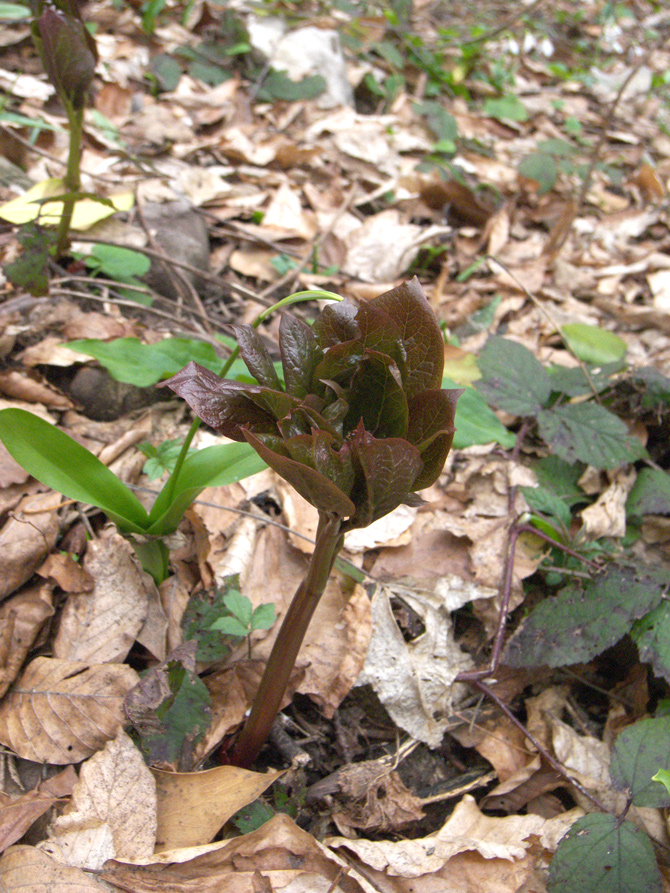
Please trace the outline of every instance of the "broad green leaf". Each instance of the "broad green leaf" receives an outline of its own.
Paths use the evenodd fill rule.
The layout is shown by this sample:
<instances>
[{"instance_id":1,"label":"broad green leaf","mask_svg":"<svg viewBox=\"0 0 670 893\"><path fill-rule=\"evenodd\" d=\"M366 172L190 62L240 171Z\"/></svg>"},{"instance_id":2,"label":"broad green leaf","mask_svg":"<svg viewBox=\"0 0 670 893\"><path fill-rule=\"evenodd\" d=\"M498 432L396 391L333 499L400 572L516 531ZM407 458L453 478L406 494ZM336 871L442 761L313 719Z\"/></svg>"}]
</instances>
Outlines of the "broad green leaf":
<instances>
[{"instance_id":1,"label":"broad green leaf","mask_svg":"<svg viewBox=\"0 0 670 893\"><path fill-rule=\"evenodd\" d=\"M493 443L497 442L506 449L512 449L516 442L516 436L506 428L487 404L484 398L474 388L468 387L463 392L458 401L456 409L455 426L456 430L454 436L453 449L462 449L475 444ZM442 379L442 388L457 388L458 384L447 378Z\"/></svg>"},{"instance_id":2,"label":"broad green leaf","mask_svg":"<svg viewBox=\"0 0 670 893\"><path fill-rule=\"evenodd\" d=\"M614 790L630 792L633 798L633 805L641 807L666 808L670 806L670 794L653 781L653 776L659 768L670 769L670 717L665 717L641 720L625 728L616 739L610 763L610 774Z\"/></svg>"},{"instance_id":3,"label":"broad green leaf","mask_svg":"<svg viewBox=\"0 0 670 893\"><path fill-rule=\"evenodd\" d=\"M505 338L494 336L488 340L478 359L478 364L483 378L475 383L476 388L490 404L518 416L534 416L546 405L551 393L550 377L542 365L526 347Z\"/></svg>"},{"instance_id":4,"label":"broad green leaf","mask_svg":"<svg viewBox=\"0 0 670 893\"><path fill-rule=\"evenodd\" d=\"M141 746L150 764L170 763L178 770L185 771L189 768L194 746L203 737L211 722L211 700L208 689L196 673L176 661L169 661L167 668L159 667L153 671L166 679L168 691L159 705L150 709L149 715L143 716L142 728L151 728L153 732L140 734ZM157 690L164 691L163 686L157 686Z\"/></svg>"},{"instance_id":5,"label":"broad green leaf","mask_svg":"<svg viewBox=\"0 0 670 893\"><path fill-rule=\"evenodd\" d=\"M640 472L630 492L626 505L626 513L628 517L641 516L648 514L670 515L670 475L660 469L652 468L644 468Z\"/></svg>"},{"instance_id":6,"label":"broad green leaf","mask_svg":"<svg viewBox=\"0 0 670 893\"><path fill-rule=\"evenodd\" d=\"M35 296L41 296L49 293L49 282L48 271L54 237L54 230L46 230L32 223L27 223L19 230L17 238L23 247L22 253L13 261L4 266L4 273L12 284L29 292Z\"/></svg>"},{"instance_id":7,"label":"broad green leaf","mask_svg":"<svg viewBox=\"0 0 670 893\"><path fill-rule=\"evenodd\" d=\"M484 113L490 117L495 118L502 121L509 120L517 122L525 122L528 118L528 114L522 102L515 96L512 94L498 98L489 98L484 101Z\"/></svg>"},{"instance_id":8,"label":"broad green leaf","mask_svg":"<svg viewBox=\"0 0 670 893\"><path fill-rule=\"evenodd\" d=\"M571 397L586 395L592 396L593 392L600 393L607 388L612 386L612 376L621 371L622 365L619 361L595 366L591 364L585 364L588 377L581 367L568 368L563 366L553 365L547 370L550 374L552 391Z\"/></svg>"},{"instance_id":9,"label":"broad green leaf","mask_svg":"<svg viewBox=\"0 0 670 893\"><path fill-rule=\"evenodd\" d=\"M0 439L14 459L36 479L69 498L99 507L114 521L122 532L144 533L147 529L149 518L143 506L123 482L90 452L67 435L37 416L24 410L11 408L0 411Z\"/></svg>"},{"instance_id":10,"label":"broad green leaf","mask_svg":"<svg viewBox=\"0 0 670 893\"><path fill-rule=\"evenodd\" d=\"M665 787L667 792L670 793L670 771L661 769L660 768L654 776L653 776L652 780L661 784Z\"/></svg>"},{"instance_id":11,"label":"broad green leaf","mask_svg":"<svg viewBox=\"0 0 670 893\"><path fill-rule=\"evenodd\" d=\"M145 275L150 269L151 261L144 253L119 246L102 244L96 244L92 246L90 254L84 259L87 266L98 268L105 276L119 281L126 282L132 277Z\"/></svg>"},{"instance_id":12,"label":"broad green leaf","mask_svg":"<svg viewBox=\"0 0 670 893\"><path fill-rule=\"evenodd\" d=\"M524 177L537 183L539 188L539 194L543 195L549 192L555 186L558 176L558 169L556 161L551 155L543 152L538 152L527 156L519 163L518 168L519 173Z\"/></svg>"},{"instance_id":13,"label":"broad green leaf","mask_svg":"<svg viewBox=\"0 0 670 893\"><path fill-rule=\"evenodd\" d=\"M202 490L208 487L226 486L262 471L267 466L251 446L246 443L218 444L195 451L187 456L171 496L168 481L154 503L149 516L149 533L159 535L175 531L185 512Z\"/></svg>"},{"instance_id":14,"label":"broad green leaf","mask_svg":"<svg viewBox=\"0 0 670 893\"><path fill-rule=\"evenodd\" d=\"M568 404L541 411L537 420L540 433L556 455L569 462L580 461L600 469L609 469L633 462L647 454L645 449L637 439L630 435L624 422L600 405L588 402L579 404Z\"/></svg>"},{"instance_id":15,"label":"broad green leaf","mask_svg":"<svg viewBox=\"0 0 670 893\"><path fill-rule=\"evenodd\" d=\"M532 511L557 519L567 531L571 522L571 514L569 506L558 496L542 487L521 487L521 492Z\"/></svg>"},{"instance_id":16,"label":"broad green leaf","mask_svg":"<svg viewBox=\"0 0 670 893\"><path fill-rule=\"evenodd\" d=\"M156 80L160 90L168 92L174 91L178 85L182 74L180 65L176 59L168 54L161 53L154 56L149 66L149 70Z\"/></svg>"},{"instance_id":17,"label":"broad green leaf","mask_svg":"<svg viewBox=\"0 0 670 893\"><path fill-rule=\"evenodd\" d=\"M413 105L414 110L419 114L427 118L427 125L438 140L444 140L453 142L458 139L458 125L455 118L447 111L442 103L430 100L422 103Z\"/></svg>"},{"instance_id":18,"label":"broad green leaf","mask_svg":"<svg viewBox=\"0 0 670 893\"><path fill-rule=\"evenodd\" d=\"M143 344L138 338L120 338L109 342L93 339L83 339L70 342L66 345L71 349L95 358L118 381L135 385L139 387L148 387L171 375L178 372L191 361L195 361L214 372L219 372L224 362L216 353L211 345L200 341L178 338L168 338L154 344Z\"/></svg>"},{"instance_id":19,"label":"broad green leaf","mask_svg":"<svg viewBox=\"0 0 670 893\"><path fill-rule=\"evenodd\" d=\"M627 348L625 341L614 333L598 327L581 323L571 323L562 326L561 331L574 354L582 361L599 365L619 362L623 360L626 354Z\"/></svg>"},{"instance_id":20,"label":"broad green leaf","mask_svg":"<svg viewBox=\"0 0 670 893\"><path fill-rule=\"evenodd\" d=\"M210 630L219 632L223 635L242 638L246 637L249 631L248 627L243 624L235 616L225 616L218 619L211 625Z\"/></svg>"},{"instance_id":21,"label":"broad green leaf","mask_svg":"<svg viewBox=\"0 0 670 893\"><path fill-rule=\"evenodd\" d=\"M660 605L651 611L635 623L631 631L631 635L638 648L639 656L641 662L650 664L655 675L661 677L670 683L670 601L664 600Z\"/></svg>"},{"instance_id":22,"label":"broad green leaf","mask_svg":"<svg viewBox=\"0 0 670 893\"><path fill-rule=\"evenodd\" d=\"M260 89L257 93L257 99L263 101L285 101L289 102L314 99L323 93L327 85L325 80L320 74L309 76L297 82L292 80L283 72L271 68L264 80Z\"/></svg>"},{"instance_id":23,"label":"broad green leaf","mask_svg":"<svg viewBox=\"0 0 670 893\"><path fill-rule=\"evenodd\" d=\"M649 837L628 821L621 822L615 815L593 813L577 820L560 842L550 865L547 888L550 893L662 893L662 880Z\"/></svg>"},{"instance_id":24,"label":"broad green leaf","mask_svg":"<svg viewBox=\"0 0 670 893\"><path fill-rule=\"evenodd\" d=\"M249 599L237 590L231 589L224 597L224 603L228 611L248 630L253 612L253 607Z\"/></svg>"},{"instance_id":25,"label":"broad green leaf","mask_svg":"<svg viewBox=\"0 0 670 893\"><path fill-rule=\"evenodd\" d=\"M31 10L23 5L5 2L1 2L0 5L0 20L18 21L19 20L30 18L31 14Z\"/></svg>"},{"instance_id":26,"label":"broad green leaf","mask_svg":"<svg viewBox=\"0 0 670 893\"><path fill-rule=\"evenodd\" d=\"M583 467L578 463L569 463L556 456L547 456L536 462L533 467L539 485L559 498L567 505L571 507L576 504L587 501L587 496L577 482L583 472Z\"/></svg>"},{"instance_id":27,"label":"broad green leaf","mask_svg":"<svg viewBox=\"0 0 670 893\"><path fill-rule=\"evenodd\" d=\"M252 630L270 629L276 621L276 612L275 605L271 603L265 603L258 606L253 612L250 625Z\"/></svg>"},{"instance_id":28,"label":"broad green leaf","mask_svg":"<svg viewBox=\"0 0 670 893\"><path fill-rule=\"evenodd\" d=\"M520 667L548 665L552 667L588 661L621 639L631 628L634 620L640 618L659 604L670 584L670 570L648 566L620 566L613 563L598 575L587 581L583 586L573 585L566 587L556 596L543 600L523 622L507 643L504 659L509 666Z\"/></svg>"}]
</instances>

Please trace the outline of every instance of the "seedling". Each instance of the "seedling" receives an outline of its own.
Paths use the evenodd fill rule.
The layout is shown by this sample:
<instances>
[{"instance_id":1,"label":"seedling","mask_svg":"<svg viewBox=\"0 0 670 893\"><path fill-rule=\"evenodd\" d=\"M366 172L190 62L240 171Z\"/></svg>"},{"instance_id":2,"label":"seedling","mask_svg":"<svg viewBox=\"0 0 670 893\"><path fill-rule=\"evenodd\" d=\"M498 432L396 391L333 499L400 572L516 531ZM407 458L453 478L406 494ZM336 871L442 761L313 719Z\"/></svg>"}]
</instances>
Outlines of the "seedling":
<instances>
[{"instance_id":1,"label":"seedling","mask_svg":"<svg viewBox=\"0 0 670 893\"><path fill-rule=\"evenodd\" d=\"M317 509L319 517L315 546L307 573L297 590L275 642L247 722L228 757L238 766L251 766L270 730L310 621L322 595L347 531L367 526L402 504L420 504L415 492L431 485L441 472L453 440L456 403L461 391L441 389L445 347L437 320L416 279L361 305L357 312L349 303L327 306L311 327L288 315L282 315L279 336L284 382L280 380L263 341L252 326L235 326L240 353L256 383L250 385L221 378L193 362L165 384L178 393L207 424L236 441L251 445L260 457Z\"/></svg>"}]
</instances>

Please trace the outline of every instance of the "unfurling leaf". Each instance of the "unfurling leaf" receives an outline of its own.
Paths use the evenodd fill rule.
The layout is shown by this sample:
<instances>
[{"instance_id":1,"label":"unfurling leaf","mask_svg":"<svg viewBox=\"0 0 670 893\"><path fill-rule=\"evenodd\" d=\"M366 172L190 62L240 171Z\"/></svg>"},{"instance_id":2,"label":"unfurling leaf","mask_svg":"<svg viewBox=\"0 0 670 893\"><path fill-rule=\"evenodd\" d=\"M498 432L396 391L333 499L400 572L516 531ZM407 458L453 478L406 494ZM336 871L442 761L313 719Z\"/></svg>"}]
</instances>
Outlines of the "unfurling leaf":
<instances>
[{"instance_id":1,"label":"unfurling leaf","mask_svg":"<svg viewBox=\"0 0 670 893\"><path fill-rule=\"evenodd\" d=\"M76 110L84 107L87 92L93 78L97 57L96 45L81 19L76 3L60 1L60 5L45 4L40 15L33 24L33 36L46 73L62 101L70 104Z\"/></svg>"},{"instance_id":2,"label":"unfurling leaf","mask_svg":"<svg viewBox=\"0 0 670 893\"><path fill-rule=\"evenodd\" d=\"M326 307L311 327L285 314L280 324L279 343L284 381L283 386L262 337L252 326L235 326L241 356L258 385L225 380L192 362L165 384L186 400L203 421L233 440L249 442L262 459L322 513L346 519L346 529L366 526L411 499L414 491L430 486L440 474L453 441L456 403L461 390L440 390L444 363L444 347L439 325L416 279L363 304L357 311L347 302Z\"/></svg>"}]
</instances>

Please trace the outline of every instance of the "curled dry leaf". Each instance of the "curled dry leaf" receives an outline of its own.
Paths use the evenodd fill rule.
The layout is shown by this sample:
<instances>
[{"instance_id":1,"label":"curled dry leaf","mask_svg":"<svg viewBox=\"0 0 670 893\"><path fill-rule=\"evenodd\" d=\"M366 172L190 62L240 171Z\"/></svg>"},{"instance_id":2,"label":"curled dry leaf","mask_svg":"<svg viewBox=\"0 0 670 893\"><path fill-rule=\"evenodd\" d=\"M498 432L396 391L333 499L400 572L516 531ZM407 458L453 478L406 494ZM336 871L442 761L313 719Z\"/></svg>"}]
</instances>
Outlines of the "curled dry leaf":
<instances>
[{"instance_id":1,"label":"curled dry leaf","mask_svg":"<svg viewBox=\"0 0 670 893\"><path fill-rule=\"evenodd\" d=\"M0 741L24 759L61 765L78 762L90 756L116 735L124 723L123 701L126 694L138 681L137 673L128 666L118 664L90 665L86 663L39 657L30 663L0 706Z\"/></svg>"},{"instance_id":2,"label":"curled dry leaf","mask_svg":"<svg viewBox=\"0 0 670 893\"><path fill-rule=\"evenodd\" d=\"M255 800L282 775L284 771L253 772L233 766L221 766L201 772L177 773L153 769L156 782L158 805L158 828L156 836L156 851L175 849L209 843L227 820L239 810Z\"/></svg>"},{"instance_id":3,"label":"curled dry leaf","mask_svg":"<svg viewBox=\"0 0 670 893\"><path fill-rule=\"evenodd\" d=\"M54 646L54 656L59 659L74 661L119 662L124 660L147 616L148 600L144 579L134 560L132 549L128 542L117 533L89 544L83 566L95 582L91 592L70 595L64 608Z\"/></svg>"},{"instance_id":4,"label":"curled dry leaf","mask_svg":"<svg viewBox=\"0 0 670 893\"><path fill-rule=\"evenodd\" d=\"M25 846L16 846L7 851L0 860L0 889L5 893L29 893L51 890L61 893L110 893L108 885L78 868L59 863L35 847Z\"/></svg>"},{"instance_id":5,"label":"curled dry leaf","mask_svg":"<svg viewBox=\"0 0 670 893\"><path fill-rule=\"evenodd\" d=\"M72 803L65 814L56 818L44 847L45 851L64 856L68 864L95 870L101 868L107 858L135 859L140 860L153 854L157 826L156 783L141 754L127 734L122 729L118 735L82 765L78 784L74 787ZM104 827L108 833L97 835L111 841L111 856L106 854L102 861L94 859L88 845L91 831L97 834Z\"/></svg>"},{"instance_id":6,"label":"curled dry leaf","mask_svg":"<svg viewBox=\"0 0 670 893\"><path fill-rule=\"evenodd\" d=\"M52 605L51 588L49 584L41 583L27 588L0 605L0 698L4 695L18 674L45 621L55 613Z\"/></svg>"},{"instance_id":7,"label":"curled dry leaf","mask_svg":"<svg viewBox=\"0 0 670 893\"><path fill-rule=\"evenodd\" d=\"M25 833L38 818L49 810L57 800L71 795L77 776L74 768L70 766L51 778L45 780L37 787L16 798L0 792L0 853L22 838Z\"/></svg>"},{"instance_id":8,"label":"curled dry leaf","mask_svg":"<svg viewBox=\"0 0 670 893\"><path fill-rule=\"evenodd\" d=\"M57 509L62 501L60 494L51 492L24 497L0 531L0 598L3 598L16 590L28 580L54 546L58 535L59 523Z\"/></svg>"}]
</instances>

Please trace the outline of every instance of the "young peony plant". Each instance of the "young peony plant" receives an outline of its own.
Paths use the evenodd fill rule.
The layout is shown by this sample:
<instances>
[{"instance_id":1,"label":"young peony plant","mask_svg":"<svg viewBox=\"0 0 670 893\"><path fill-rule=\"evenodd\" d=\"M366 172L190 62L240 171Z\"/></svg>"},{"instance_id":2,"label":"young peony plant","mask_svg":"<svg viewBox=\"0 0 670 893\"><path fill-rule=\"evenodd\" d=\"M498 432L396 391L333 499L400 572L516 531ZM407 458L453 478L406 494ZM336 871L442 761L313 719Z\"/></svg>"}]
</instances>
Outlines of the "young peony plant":
<instances>
[{"instance_id":1,"label":"young peony plant","mask_svg":"<svg viewBox=\"0 0 670 893\"><path fill-rule=\"evenodd\" d=\"M251 325L235 326L241 356L258 385L225 380L193 362L164 384L180 395L203 421L232 440L247 441L268 464L319 511L315 546L307 573L293 599L276 640L249 717L229 756L230 762L240 766L250 766L267 737L285 691L309 622L322 594L346 532L369 525L402 504L421 504L416 492L431 485L440 475L453 440L456 402L461 391L441 389L444 360L443 338L435 316L416 278L356 308L347 302L327 306L311 326L284 313L278 334L284 382L280 381L262 338Z\"/></svg>"}]
</instances>

